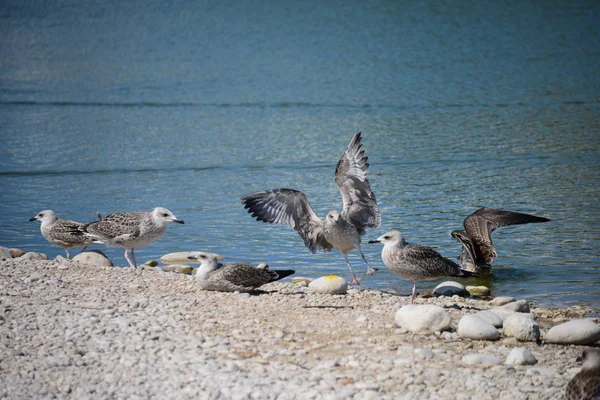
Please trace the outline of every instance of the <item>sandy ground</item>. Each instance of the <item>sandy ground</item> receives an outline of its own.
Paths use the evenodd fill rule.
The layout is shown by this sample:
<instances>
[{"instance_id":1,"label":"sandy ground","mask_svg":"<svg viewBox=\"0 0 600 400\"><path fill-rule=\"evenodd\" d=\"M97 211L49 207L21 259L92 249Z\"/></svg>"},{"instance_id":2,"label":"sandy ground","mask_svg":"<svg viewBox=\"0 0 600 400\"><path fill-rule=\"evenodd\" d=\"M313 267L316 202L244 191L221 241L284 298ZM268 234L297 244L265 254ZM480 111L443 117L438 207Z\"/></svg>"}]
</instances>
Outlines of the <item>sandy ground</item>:
<instances>
[{"instance_id":1,"label":"sandy ground","mask_svg":"<svg viewBox=\"0 0 600 400\"><path fill-rule=\"evenodd\" d=\"M192 276L149 269L95 267L74 262L6 260L0 263L0 398L49 398L282 399L546 399L560 398L566 384L579 369L575 359L585 347L526 342L504 337L494 342L460 339L455 332L420 334L409 333L394 324L394 314L409 298L368 290L353 290L347 295L326 295L313 293L307 288L287 282L266 285L261 295L199 291ZM416 300L418 304L435 304L445 307L452 316L454 329L462 315L490 308L489 301L442 297ZM592 310L579 307L556 309L532 307L532 312L536 317L543 333L552 326L569 319L580 318ZM503 362L513 347L525 347L532 351L539 363L532 366L507 366ZM466 354L487 354L499 356L502 364L491 366L465 364L462 359Z\"/></svg>"}]
</instances>

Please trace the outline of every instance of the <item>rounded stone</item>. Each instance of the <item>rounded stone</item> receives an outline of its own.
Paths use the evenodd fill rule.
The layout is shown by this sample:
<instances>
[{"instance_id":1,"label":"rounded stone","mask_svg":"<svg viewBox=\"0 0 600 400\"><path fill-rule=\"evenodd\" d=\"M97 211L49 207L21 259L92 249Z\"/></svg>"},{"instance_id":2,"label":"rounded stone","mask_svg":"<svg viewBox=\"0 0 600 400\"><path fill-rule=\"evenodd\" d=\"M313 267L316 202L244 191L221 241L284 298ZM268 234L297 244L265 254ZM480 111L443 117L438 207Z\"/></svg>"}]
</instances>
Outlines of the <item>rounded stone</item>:
<instances>
[{"instance_id":1,"label":"rounded stone","mask_svg":"<svg viewBox=\"0 0 600 400\"><path fill-rule=\"evenodd\" d=\"M516 312L525 313L529 313L530 311L529 305L527 301L527 300L522 299L524 300L519 300L515 302L511 302L504 305L500 307L500 308Z\"/></svg>"},{"instance_id":2,"label":"rounded stone","mask_svg":"<svg viewBox=\"0 0 600 400\"><path fill-rule=\"evenodd\" d=\"M169 265L162 267L162 270L172 272L176 272L186 274L191 274L194 268L191 266L186 265L172 264L173 265Z\"/></svg>"},{"instance_id":3,"label":"rounded stone","mask_svg":"<svg viewBox=\"0 0 600 400\"><path fill-rule=\"evenodd\" d=\"M465 289L469 292L471 296L488 296L492 293L491 292L489 288L485 286L465 286L467 287Z\"/></svg>"},{"instance_id":4,"label":"rounded stone","mask_svg":"<svg viewBox=\"0 0 600 400\"><path fill-rule=\"evenodd\" d=\"M175 252L166 254L160 257L160 262L165 264L184 263L197 263L197 259L191 259L188 257L194 257L198 255L203 252L197 251L189 251L187 252ZM223 259L223 256L219 255L216 255L219 261Z\"/></svg>"},{"instance_id":5,"label":"rounded stone","mask_svg":"<svg viewBox=\"0 0 600 400\"><path fill-rule=\"evenodd\" d=\"M77 254L74 258L73 256L73 261L75 261L93 265L96 266L113 266L113 263L106 256L102 251L98 250L90 250Z\"/></svg>"},{"instance_id":6,"label":"rounded stone","mask_svg":"<svg viewBox=\"0 0 600 400\"><path fill-rule=\"evenodd\" d=\"M465 297L469 296L469 292L466 291L465 287L461 284L457 282L451 281L445 281L436 286L432 293L434 297L444 296L451 297L455 295L462 296L460 297Z\"/></svg>"},{"instance_id":7,"label":"rounded stone","mask_svg":"<svg viewBox=\"0 0 600 400\"><path fill-rule=\"evenodd\" d=\"M10 249L0 246L0 259L12 259L13 257L11 254Z\"/></svg>"},{"instance_id":8,"label":"rounded stone","mask_svg":"<svg viewBox=\"0 0 600 400\"><path fill-rule=\"evenodd\" d=\"M412 332L441 331L448 330L451 326L451 318L447 311L443 308L435 305L426 304L424 305L405 305L398 310L395 315L395 321L397 325Z\"/></svg>"},{"instance_id":9,"label":"rounded stone","mask_svg":"<svg viewBox=\"0 0 600 400\"><path fill-rule=\"evenodd\" d=\"M495 306L502 306L509 303L514 302L517 300L513 297L505 296L498 296L500 297L496 297L490 301L490 305Z\"/></svg>"},{"instance_id":10,"label":"rounded stone","mask_svg":"<svg viewBox=\"0 0 600 400\"><path fill-rule=\"evenodd\" d=\"M497 340L500 335L499 331L490 323L484 319L474 315L464 315L459 322L457 332L460 337L477 340Z\"/></svg>"},{"instance_id":11,"label":"rounded stone","mask_svg":"<svg viewBox=\"0 0 600 400\"><path fill-rule=\"evenodd\" d=\"M312 290L319 293L328 294L347 294L347 284L345 279L339 276L335 276L327 276L321 277L312 281L307 286Z\"/></svg>"},{"instance_id":12,"label":"rounded stone","mask_svg":"<svg viewBox=\"0 0 600 400\"><path fill-rule=\"evenodd\" d=\"M468 365L491 366L497 365L501 363L501 359L496 355L478 354L468 354L462 357L462 362Z\"/></svg>"},{"instance_id":13,"label":"rounded stone","mask_svg":"<svg viewBox=\"0 0 600 400\"><path fill-rule=\"evenodd\" d=\"M48 256L46 254L37 252L27 252L19 258L21 260L19 261L32 260L48 260Z\"/></svg>"},{"instance_id":14,"label":"rounded stone","mask_svg":"<svg viewBox=\"0 0 600 400\"><path fill-rule=\"evenodd\" d=\"M490 312L496 315L504 321L505 320L509 317L515 314L519 314L514 311L502 308L503 307L498 307L490 309L489 310Z\"/></svg>"},{"instance_id":15,"label":"rounded stone","mask_svg":"<svg viewBox=\"0 0 600 400\"><path fill-rule=\"evenodd\" d=\"M12 258L17 258L23 256L25 253L26 252L22 250L17 248L11 248L9 249L8 249Z\"/></svg>"},{"instance_id":16,"label":"rounded stone","mask_svg":"<svg viewBox=\"0 0 600 400\"><path fill-rule=\"evenodd\" d=\"M507 318L503 321L503 335L510 337L514 337L520 341L537 341L540 336L539 326L531 314L519 313L515 313Z\"/></svg>"},{"instance_id":17,"label":"rounded stone","mask_svg":"<svg viewBox=\"0 0 600 400\"><path fill-rule=\"evenodd\" d=\"M529 349L520 347L514 347L508 355L505 362L506 365L533 365L537 363L537 360Z\"/></svg>"},{"instance_id":18,"label":"rounded stone","mask_svg":"<svg viewBox=\"0 0 600 400\"><path fill-rule=\"evenodd\" d=\"M145 266L152 267L156 267L158 264L159 263L155 260L150 260L146 261L143 265Z\"/></svg>"},{"instance_id":19,"label":"rounded stone","mask_svg":"<svg viewBox=\"0 0 600 400\"><path fill-rule=\"evenodd\" d=\"M488 310L483 310L478 312L474 315L485 320L490 323L490 324L496 328L500 328L503 324L503 320L496 314Z\"/></svg>"},{"instance_id":20,"label":"rounded stone","mask_svg":"<svg viewBox=\"0 0 600 400\"><path fill-rule=\"evenodd\" d=\"M600 340L600 326L588 319L577 319L555 326L548 331L545 340L552 343L563 344L590 345Z\"/></svg>"},{"instance_id":21,"label":"rounded stone","mask_svg":"<svg viewBox=\"0 0 600 400\"><path fill-rule=\"evenodd\" d=\"M302 277L294 277L293 279L292 277L291 283L294 284L305 287L309 285L312 280L310 278Z\"/></svg>"}]
</instances>

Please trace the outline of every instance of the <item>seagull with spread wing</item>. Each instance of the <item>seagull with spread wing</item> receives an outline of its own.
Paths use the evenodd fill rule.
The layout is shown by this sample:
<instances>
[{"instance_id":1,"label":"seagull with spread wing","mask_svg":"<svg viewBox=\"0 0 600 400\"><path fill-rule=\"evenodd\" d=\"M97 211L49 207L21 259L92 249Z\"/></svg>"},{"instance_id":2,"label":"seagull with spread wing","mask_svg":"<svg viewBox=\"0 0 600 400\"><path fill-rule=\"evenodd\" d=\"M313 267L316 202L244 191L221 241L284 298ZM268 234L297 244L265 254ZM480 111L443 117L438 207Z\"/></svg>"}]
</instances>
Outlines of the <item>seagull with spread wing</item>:
<instances>
[{"instance_id":1,"label":"seagull with spread wing","mask_svg":"<svg viewBox=\"0 0 600 400\"><path fill-rule=\"evenodd\" d=\"M293 189L278 189L255 192L243 196L241 200L248 212L259 221L290 226L296 230L310 251L315 254L318 249L330 252L334 247L342 253L353 277L351 285L359 285L361 280L353 271L348 259L348 252L356 248L367 266L366 275L373 275L377 270L369 265L361 249L361 236L366 233L366 229L379 227L381 219L376 200L367 177L369 164L362 148L361 133L356 131L336 167L334 178L341 194L343 204L342 211L335 210L329 211L324 221L319 218L309 203L304 193Z\"/></svg>"},{"instance_id":2,"label":"seagull with spread wing","mask_svg":"<svg viewBox=\"0 0 600 400\"><path fill-rule=\"evenodd\" d=\"M499 227L520 224L546 222L551 221L547 218L521 213L483 207L466 217L463 223L465 230L456 230L451 232L451 236L462 244L463 248L459 257L460 262L463 269L474 272L478 272L482 268L491 268L491 263L497 255L491 237L491 233Z\"/></svg>"}]
</instances>

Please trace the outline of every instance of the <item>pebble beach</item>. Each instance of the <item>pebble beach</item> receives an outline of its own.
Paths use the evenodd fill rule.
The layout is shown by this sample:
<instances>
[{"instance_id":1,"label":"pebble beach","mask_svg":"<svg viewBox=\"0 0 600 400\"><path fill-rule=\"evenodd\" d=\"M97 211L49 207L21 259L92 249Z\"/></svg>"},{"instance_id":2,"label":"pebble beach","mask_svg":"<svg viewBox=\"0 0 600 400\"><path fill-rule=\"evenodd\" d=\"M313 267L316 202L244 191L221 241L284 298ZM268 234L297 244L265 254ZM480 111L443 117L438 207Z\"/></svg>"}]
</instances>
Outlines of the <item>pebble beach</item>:
<instances>
[{"instance_id":1,"label":"pebble beach","mask_svg":"<svg viewBox=\"0 0 600 400\"><path fill-rule=\"evenodd\" d=\"M199 291L193 276L146 267L139 269L96 266L62 259L56 261L7 259L0 262L0 398L188 399L560 399L568 381L580 370L576 360L586 345L549 344L544 338L550 328L567 321L584 319L595 311L585 307L541 308L528 304L542 334L538 341L523 341L501 334L497 340L473 340L459 336L457 327L462 317L495 307L492 298L431 297L415 299L415 305L439 305L451 319L450 328L439 331L414 332L395 323L395 314L410 301L408 297L373 290L351 289L344 295L321 294L289 281L266 284L258 294ZM506 360L514 349L534 357L524 365ZM586 318L598 325L598 318Z\"/></svg>"}]
</instances>

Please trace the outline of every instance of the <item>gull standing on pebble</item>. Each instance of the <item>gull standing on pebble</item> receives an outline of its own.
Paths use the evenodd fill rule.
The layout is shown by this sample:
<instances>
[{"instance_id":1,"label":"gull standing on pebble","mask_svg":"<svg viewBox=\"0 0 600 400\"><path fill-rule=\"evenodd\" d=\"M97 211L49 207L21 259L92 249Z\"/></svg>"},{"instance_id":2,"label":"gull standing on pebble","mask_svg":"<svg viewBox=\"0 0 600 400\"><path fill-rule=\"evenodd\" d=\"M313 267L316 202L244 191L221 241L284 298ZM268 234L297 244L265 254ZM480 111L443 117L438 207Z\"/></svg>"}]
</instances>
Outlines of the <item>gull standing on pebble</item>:
<instances>
[{"instance_id":1,"label":"gull standing on pebble","mask_svg":"<svg viewBox=\"0 0 600 400\"><path fill-rule=\"evenodd\" d=\"M167 208L157 207L151 212L142 212L120 213L112 214L87 224L79 228L80 235L93 239L94 243L102 243L110 247L118 247L125 248L124 256L131 267L136 268L137 266L135 258L134 249L142 247L152 243L161 237L167 230L167 223L172 222L184 224L184 221L175 217ZM127 256L130 249L133 261Z\"/></svg>"},{"instance_id":2,"label":"gull standing on pebble","mask_svg":"<svg viewBox=\"0 0 600 400\"><path fill-rule=\"evenodd\" d=\"M295 270L270 270L267 264L262 263L256 268L246 263L226 263L222 264L218 263L218 256L215 254L202 252L196 255L187 257L190 259L197 259L200 263L196 274L196 278L202 290L207 290L229 292L249 292L265 284L278 280L295 273Z\"/></svg>"},{"instance_id":3,"label":"gull standing on pebble","mask_svg":"<svg viewBox=\"0 0 600 400\"><path fill-rule=\"evenodd\" d=\"M587 348L582 352L581 360L583 363L581 370L568 382L564 395L564 400L596 400L600 399L600 349Z\"/></svg>"},{"instance_id":4,"label":"gull standing on pebble","mask_svg":"<svg viewBox=\"0 0 600 400\"><path fill-rule=\"evenodd\" d=\"M521 213L483 207L466 217L463 223L465 230L456 230L451 232L451 236L462 244L463 247L459 258L462 268L473 272L477 272L482 268L490 269L493 261L497 254L491 238L491 233L499 227L519 224L549 222L547 218Z\"/></svg>"},{"instance_id":5,"label":"gull standing on pebble","mask_svg":"<svg viewBox=\"0 0 600 400\"><path fill-rule=\"evenodd\" d=\"M93 244L93 239L73 233L85 224L70 220L65 220L58 218L52 210L45 210L40 212L34 217L30 218L29 221L33 221L37 220L41 221L41 225L40 229L43 236L46 240L52 244L63 248L66 252L67 259L70 259L69 249L83 247L82 252L86 249L88 245Z\"/></svg>"},{"instance_id":6,"label":"gull standing on pebble","mask_svg":"<svg viewBox=\"0 0 600 400\"><path fill-rule=\"evenodd\" d=\"M369 243L382 243L384 246L381 253L384 264L395 274L403 278L408 279L413 281L413 286L411 300L412 305L416 294L416 280L430 280L449 276L454 277L464 277L477 276L476 274L462 269L458 264L442 256L437 252L431 248L415 244L411 244L407 243L401 233L397 231L390 231L377 239L369 241Z\"/></svg>"},{"instance_id":7,"label":"gull standing on pebble","mask_svg":"<svg viewBox=\"0 0 600 400\"><path fill-rule=\"evenodd\" d=\"M369 165L361 143L361 133L356 131L336 167L334 178L342 197L342 212L335 210L329 211L324 221L319 218L309 203L304 193L293 189L278 189L255 192L243 196L241 200L248 212L259 221L287 225L295 229L311 252L315 254L318 249L330 252L334 247L341 252L353 277L351 285L359 285L361 279L355 275L348 260L348 252L356 248L367 265L366 275L373 275L377 270L369 265L361 249L361 236L366 233L366 228L375 228L380 225L381 219L376 200L367 177Z\"/></svg>"}]
</instances>

